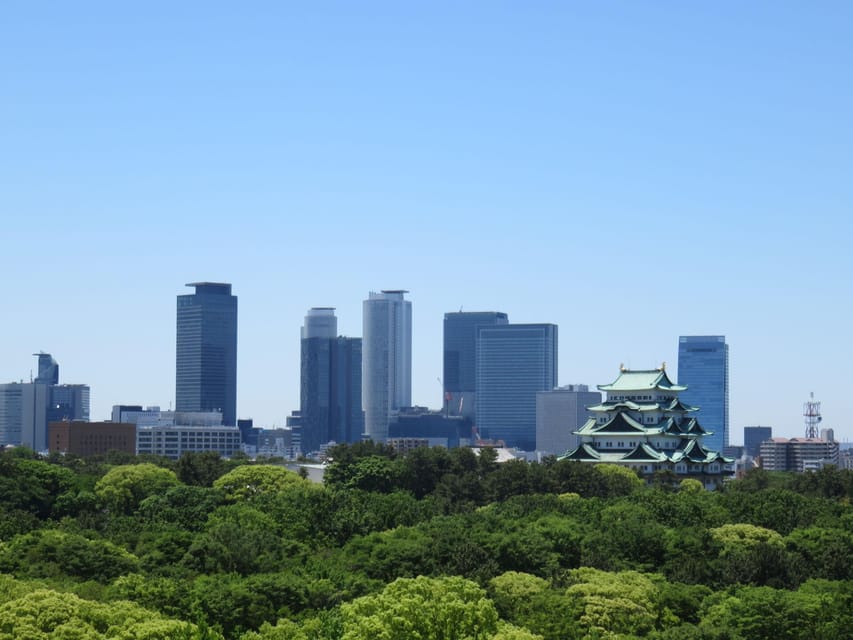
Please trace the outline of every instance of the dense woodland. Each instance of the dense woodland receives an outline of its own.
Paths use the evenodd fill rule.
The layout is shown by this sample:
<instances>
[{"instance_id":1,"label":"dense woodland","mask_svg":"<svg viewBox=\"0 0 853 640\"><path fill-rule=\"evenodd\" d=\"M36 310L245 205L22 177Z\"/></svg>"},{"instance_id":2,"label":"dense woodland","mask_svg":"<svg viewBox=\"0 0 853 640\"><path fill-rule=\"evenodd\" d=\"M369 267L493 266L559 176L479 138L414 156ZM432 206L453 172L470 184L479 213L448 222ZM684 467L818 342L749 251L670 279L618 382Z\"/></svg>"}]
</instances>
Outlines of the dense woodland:
<instances>
[{"instance_id":1,"label":"dense woodland","mask_svg":"<svg viewBox=\"0 0 853 640\"><path fill-rule=\"evenodd\" d=\"M365 443L335 447L323 487L279 466L196 453L174 461L117 455L98 459L37 455L23 448L0 452L0 639L256 640L563 639L634 638L681 640L849 638L853 623L853 473L830 468L804 475L753 472L719 492L705 492L697 482L660 475L647 482L624 468L555 461L497 464L491 451L477 457L470 449L421 449L401 458L383 446Z\"/></svg>"}]
</instances>

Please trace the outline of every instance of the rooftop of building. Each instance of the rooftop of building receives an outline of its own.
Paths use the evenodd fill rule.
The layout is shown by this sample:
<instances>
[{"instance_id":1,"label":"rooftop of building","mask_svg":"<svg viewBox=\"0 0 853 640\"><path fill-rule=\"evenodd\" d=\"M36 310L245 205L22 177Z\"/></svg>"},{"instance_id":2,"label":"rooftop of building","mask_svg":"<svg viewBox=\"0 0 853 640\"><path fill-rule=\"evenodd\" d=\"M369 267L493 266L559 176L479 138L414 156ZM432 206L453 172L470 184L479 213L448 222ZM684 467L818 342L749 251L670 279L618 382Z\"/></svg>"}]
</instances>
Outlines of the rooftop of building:
<instances>
[{"instance_id":1,"label":"rooftop of building","mask_svg":"<svg viewBox=\"0 0 853 640\"><path fill-rule=\"evenodd\" d=\"M687 387L678 385L672 382L667 375L664 362L659 368L650 370L631 370L620 365L620 374L614 382L604 385L598 385L598 389L602 391L640 391L656 389L664 391L685 391Z\"/></svg>"},{"instance_id":2,"label":"rooftop of building","mask_svg":"<svg viewBox=\"0 0 853 640\"><path fill-rule=\"evenodd\" d=\"M188 283L184 286L195 287L196 290L196 294L203 293L211 293L223 295L230 295L232 287L231 283L223 283L215 282L202 281L198 282L194 282Z\"/></svg>"}]
</instances>

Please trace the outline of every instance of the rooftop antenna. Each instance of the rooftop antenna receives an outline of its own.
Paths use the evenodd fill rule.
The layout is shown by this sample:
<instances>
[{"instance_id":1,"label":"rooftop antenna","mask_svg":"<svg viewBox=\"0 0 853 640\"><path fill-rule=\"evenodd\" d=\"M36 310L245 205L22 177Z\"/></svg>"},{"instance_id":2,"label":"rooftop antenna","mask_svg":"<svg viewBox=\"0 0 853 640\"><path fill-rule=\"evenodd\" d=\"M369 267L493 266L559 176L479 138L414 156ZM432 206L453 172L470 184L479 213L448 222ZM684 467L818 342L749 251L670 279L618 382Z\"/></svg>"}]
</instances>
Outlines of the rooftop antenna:
<instances>
[{"instance_id":1,"label":"rooftop antenna","mask_svg":"<svg viewBox=\"0 0 853 640\"><path fill-rule=\"evenodd\" d=\"M819 438L819 433L818 425L823 420L820 411L820 402L814 402L814 393L810 392L810 400L804 403L805 433L806 438Z\"/></svg>"}]
</instances>

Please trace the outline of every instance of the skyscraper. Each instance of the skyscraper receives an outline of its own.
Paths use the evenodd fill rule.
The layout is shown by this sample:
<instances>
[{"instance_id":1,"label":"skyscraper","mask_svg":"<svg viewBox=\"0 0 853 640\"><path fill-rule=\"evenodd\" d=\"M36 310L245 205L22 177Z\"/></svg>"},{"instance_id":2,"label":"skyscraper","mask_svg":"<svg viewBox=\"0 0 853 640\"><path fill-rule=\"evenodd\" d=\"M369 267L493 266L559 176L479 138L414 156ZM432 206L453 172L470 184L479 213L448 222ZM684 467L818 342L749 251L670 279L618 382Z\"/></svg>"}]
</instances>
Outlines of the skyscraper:
<instances>
[{"instance_id":1,"label":"skyscraper","mask_svg":"<svg viewBox=\"0 0 853 640\"><path fill-rule=\"evenodd\" d=\"M362 401L365 413L365 435L375 441L382 442L387 438L391 412L411 405L412 303L404 299L405 290L384 290L380 293L370 292L368 299L363 302L363 358Z\"/></svg>"},{"instance_id":2,"label":"skyscraper","mask_svg":"<svg viewBox=\"0 0 853 640\"><path fill-rule=\"evenodd\" d=\"M33 355L38 356L38 375L35 380L35 382L55 385L59 384L59 365L51 354L41 352Z\"/></svg>"},{"instance_id":3,"label":"skyscraper","mask_svg":"<svg viewBox=\"0 0 853 640\"><path fill-rule=\"evenodd\" d=\"M76 384L59 384L59 365L49 353L37 353L38 361L38 376L31 382L0 385L0 445L11 444L28 446L37 451L47 450L47 431L49 422L67 420L88 421L90 409L90 389L88 385Z\"/></svg>"},{"instance_id":4,"label":"skyscraper","mask_svg":"<svg viewBox=\"0 0 853 640\"><path fill-rule=\"evenodd\" d=\"M301 340L300 408L303 452L317 451L321 445L330 441L341 442L352 442L360 440L363 429L363 419L361 398L362 358L362 339L337 336L337 320L332 307L317 307L309 310L302 329Z\"/></svg>"},{"instance_id":5,"label":"skyscraper","mask_svg":"<svg viewBox=\"0 0 853 640\"><path fill-rule=\"evenodd\" d=\"M176 370L176 411L188 412L199 411L222 411L224 425L236 426L237 332L237 297L231 294L231 284L204 282L187 284L195 288L195 294L177 295Z\"/></svg>"},{"instance_id":6,"label":"skyscraper","mask_svg":"<svg viewBox=\"0 0 853 640\"><path fill-rule=\"evenodd\" d=\"M333 341L332 362L332 405L331 428L329 439L338 442L358 442L364 432L364 414L362 408L362 338L339 336Z\"/></svg>"},{"instance_id":7,"label":"skyscraper","mask_svg":"<svg viewBox=\"0 0 853 640\"><path fill-rule=\"evenodd\" d=\"M687 390L680 395L685 403L700 408L696 415L704 428L714 434L703 438L703 446L710 450L721 451L729 444L730 437L729 422L729 371L728 346L725 341L725 336L680 336L679 341L678 372L679 384L687 386Z\"/></svg>"},{"instance_id":8,"label":"skyscraper","mask_svg":"<svg viewBox=\"0 0 853 640\"><path fill-rule=\"evenodd\" d=\"M316 307L309 310L305 317L301 333L300 402L300 410L302 418L302 441L303 451L309 452L318 450L320 445L329 440L332 398L332 343L337 334L337 320L332 307Z\"/></svg>"},{"instance_id":9,"label":"skyscraper","mask_svg":"<svg viewBox=\"0 0 853 640\"><path fill-rule=\"evenodd\" d=\"M454 312L444 314L444 335L443 388L445 405L449 415L473 416L476 402L476 351L477 327L484 326L507 325L508 315L500 312Z\"/></svg>"},{"instance_id":10,"label":"skyscraper","mask_svg":"<svg viewBox=\"0 0 853 640\"><path fill-rule=\"evenodd\" d=\"M536 392L552 390L557 384L558 333L556 324L508 324L478 327L476 357L476 424L482 437L505 440L505 445L531 451L536 448Z\"/></svg>"}]
</instances>

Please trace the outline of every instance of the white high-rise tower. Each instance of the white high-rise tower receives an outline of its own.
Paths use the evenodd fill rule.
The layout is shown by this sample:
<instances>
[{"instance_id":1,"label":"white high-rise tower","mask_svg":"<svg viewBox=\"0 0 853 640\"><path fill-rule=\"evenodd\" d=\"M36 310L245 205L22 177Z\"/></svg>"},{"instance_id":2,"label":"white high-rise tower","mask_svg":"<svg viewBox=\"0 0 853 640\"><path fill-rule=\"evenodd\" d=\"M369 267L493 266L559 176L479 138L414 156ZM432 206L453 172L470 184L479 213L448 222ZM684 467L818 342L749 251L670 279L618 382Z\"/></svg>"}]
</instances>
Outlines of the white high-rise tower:
<instances>
[{"instance_id":1,"label":"white high-rise tower","mask_svg":"<svg viewBox=\"0 0 853 640\"><path fill-rule=\"evenodd\" d=\"M392 412L411 405L412 335L412 311L411 302L404 299L405 290L384 290L380 293L370 292L368 299L363 302L363 362L362 401L365 414L365 436L377 442L384 442L388 435L388 426Z\"/></svg>"}]
</instances>

